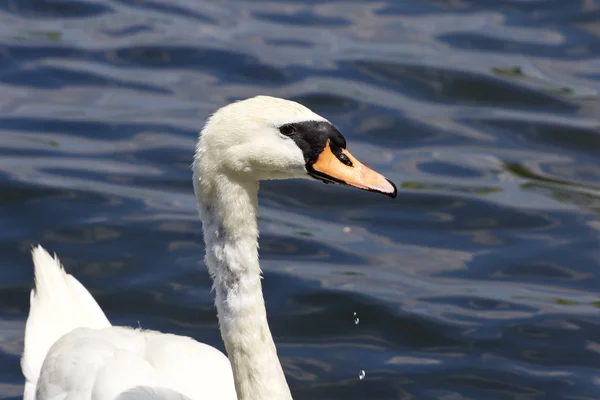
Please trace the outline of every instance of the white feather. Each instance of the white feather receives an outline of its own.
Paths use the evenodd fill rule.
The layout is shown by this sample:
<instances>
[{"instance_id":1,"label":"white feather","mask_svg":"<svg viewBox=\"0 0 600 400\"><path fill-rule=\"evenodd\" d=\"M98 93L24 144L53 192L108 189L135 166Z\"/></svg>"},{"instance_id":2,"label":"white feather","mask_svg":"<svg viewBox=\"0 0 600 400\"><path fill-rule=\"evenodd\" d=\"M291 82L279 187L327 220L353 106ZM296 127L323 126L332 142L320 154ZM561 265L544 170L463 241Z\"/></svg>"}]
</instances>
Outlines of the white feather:
<instances>
[{"instance_id":1,"label":"white feather","mask_svg":"<svg viewBox=\"0 0 600 400\"><path fill-rule=\"evenodd\" d=\"M230 359L216 349L187 337L121 327L113 327L89 292L40 246L32 250L35 272L35 287L31 295L31 307L27 322L22 367L26 380L24 400L235 400L290 400L291 396L268 325L262 291L258 257L257 196L259 179L306 178L305 160L302 152L292 140L280 134L278 127L284 124L303 121L326 121L299 103L268 97L260 96L220 108L207 122L200 136L194 160L194 186L206 244L206 262L214 282L220 328Z\"/></svg>"},{"instance_id":2,"label":"white feather","mask_svg":"<svg viewBox=\"0 0 600 400\"><path fill-rule=\"evenodd\" d=\"M57 259L53 259L42 247L38 246L33 251L36 279L36 287L33 292L31 309L26 328L25 347L22 364L27 379L24 400L93 399L97 400L122 399L201 399L216 398L230 400L237 399L229 360L219 350L189 338L152 331L111 326L90 293L73 277L65 273Z\"/></svg>"},{"instance_id":3,"label":"white feather","mask_svg":"<svg viewBox=\"0 0 600 400\"><path fill-rule=\"evenodd\" d=\"M21 362L26 381L24 400L30 400L34 399L35 386L45 357L50 348L60 337L78 327L103 328L111 325L101 309L86 289L73 277L65 272L57 258L52 258L40 245L32 250L36 286L30 293L30 310L25 329L24 353Z\"/></svg>"}]
</instances>

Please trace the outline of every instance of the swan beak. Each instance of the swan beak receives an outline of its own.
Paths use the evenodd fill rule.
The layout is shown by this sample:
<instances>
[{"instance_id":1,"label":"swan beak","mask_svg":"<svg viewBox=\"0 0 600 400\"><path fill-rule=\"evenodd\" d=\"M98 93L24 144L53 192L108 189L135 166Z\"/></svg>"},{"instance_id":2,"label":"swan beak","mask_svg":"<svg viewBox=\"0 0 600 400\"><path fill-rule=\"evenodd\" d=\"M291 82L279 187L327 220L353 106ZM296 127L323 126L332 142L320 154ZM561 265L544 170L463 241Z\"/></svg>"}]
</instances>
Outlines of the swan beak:
<instances>
[{"instance_id":1,"label":"swan beak","mask_svg":"<svg viewBox=\"0 0 600 400\"><path fill-rule=\"evenodd\" d=\"M332 182L340 183L355 187L364 190L378 192L389 196L395 198L397 194L397 188L393 183L382 175L364 165L360 162L345 149L339 148L332 150L329 139L316 160L309 169L312 176L327 183Z\"/></svg>"}]
</instances>

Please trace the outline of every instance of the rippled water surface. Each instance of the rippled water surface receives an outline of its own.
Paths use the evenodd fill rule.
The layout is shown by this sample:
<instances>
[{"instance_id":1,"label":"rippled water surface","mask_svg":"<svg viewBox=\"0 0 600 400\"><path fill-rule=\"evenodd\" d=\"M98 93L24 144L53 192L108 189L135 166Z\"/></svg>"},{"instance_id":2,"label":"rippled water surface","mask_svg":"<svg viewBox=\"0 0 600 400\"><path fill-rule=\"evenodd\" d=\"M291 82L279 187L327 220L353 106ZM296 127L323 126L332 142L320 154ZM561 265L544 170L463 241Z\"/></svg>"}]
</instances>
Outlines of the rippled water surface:
<instances>
[{"instance_id":1,"label":"rippled water surface","mask_svg":"<svg viewBox=\"0 0 600 400\"><path fill-rule=\"evenodd\" d=\"M30 246L36 242L59 254L67 268L94 294L112 322L192 336L222 349L203 254L203 244L192 192L190 167L195 139L207 115L227 102L264 93L300 101L334 122L345 135L352 153L399 184L398 199L307 181L266 182L260 196L261 258L269 319L295 399L600 399L600 246L598 212L600 208L600 0L209 1L176 0L2 0L0 12L0 398L18 398L23 391L19 360L32 277Z\"/></svg>"}]
</instances>

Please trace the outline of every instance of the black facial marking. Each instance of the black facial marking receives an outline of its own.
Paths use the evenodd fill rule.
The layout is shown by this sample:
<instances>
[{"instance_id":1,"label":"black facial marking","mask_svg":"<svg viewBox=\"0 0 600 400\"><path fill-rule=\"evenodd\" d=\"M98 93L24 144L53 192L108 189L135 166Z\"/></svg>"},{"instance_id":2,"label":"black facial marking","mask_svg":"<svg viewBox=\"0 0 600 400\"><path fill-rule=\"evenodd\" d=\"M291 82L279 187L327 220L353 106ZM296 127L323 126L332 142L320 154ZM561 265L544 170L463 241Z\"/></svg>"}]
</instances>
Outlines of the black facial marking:
<instances>
[{"instance_id":1,"label":"black facial marking","mask_svg":"<svg viewBox=\"0 0 600 400\"><path fill-rule=\"evenodd\" d=\"M315 170L313 166L329 141L331 151L338 159L342 163L348 166L353 166L352 161L341 151L347 148L345 139L342 135L331 123L323 121L305 121L290 124L286 124L279 127L281 134L291 138L301 150L304 156L306 168L310 176L327 184L332 183L347 184L345 182ZM394 189L393 193L386 193L373 189L365 189L374 192L382 193L395 199L397 192L396 186L392 182L388 180Z\"/></svg>"},{"instance_id":2,"label":"black facial marking","mask_svg":"<svg viewBox=\"0 0 600 400\"><path fill-rule=\"evenodd\" d=\"M334 155L343 163L350 166L352 165L351 161L342 153L342 149L346 149L346 143L345 139L342 135L331 123L323 121L306 121L297 123L287 124L279 127L280 131L285 135L291 137L303 153L307 169L312 172L312 166L317 160L329 140L331 149ZM291 135L284 133L289 131L289 126L295 132Z\"/></svg>"},{"instance_id":3,"label":"black facial marking","mask_svg":"<svg viewBox=\"0 0 600 400\"><path fill-rule=\"evenodd\" d=\"M343 153L341 153L339 157L340 161L346 165L352 167L353 165L352 161Z\"/></svg>"}]
</instances>

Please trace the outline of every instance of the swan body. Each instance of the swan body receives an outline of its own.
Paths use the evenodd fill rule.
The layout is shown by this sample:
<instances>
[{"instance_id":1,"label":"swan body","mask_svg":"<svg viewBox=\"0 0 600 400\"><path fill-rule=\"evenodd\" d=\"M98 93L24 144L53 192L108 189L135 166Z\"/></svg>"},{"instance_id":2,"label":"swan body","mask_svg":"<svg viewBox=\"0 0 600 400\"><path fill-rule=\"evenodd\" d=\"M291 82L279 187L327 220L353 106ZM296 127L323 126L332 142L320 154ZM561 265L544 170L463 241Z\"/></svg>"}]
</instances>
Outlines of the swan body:
<instances>
[{"instance_id":1,"label":"swan body","mask_svg":"<svg viewBox=\"0 0 600 400\"><path fill-rule=\"evenodd\" d=\"M218 399L233 400L237 399L229 360L219 350L186 337L161 333L154 331L112 326L89 292L73 277L65 272L58 259L50 256L40 245L32 250L34 263L36 286L31 295L31 307L26 327L24 355L22 359L22 368L26 379L24 400L58 400L117 399L121 400L148 399ZM197 384L199 377L203 382L202 386Z\"/></svg>"},{"instance_id":2,"label":"swan body","mask_svg":"<svg viewBox=\"0 0 600 400\"><path fill-rule=\"evenodd\" d=\"M206 250L205 261L214 284L220 331L226 347L227 357L217 349L189 338L147 330L112 326L90 293L72 276L67 274L56 257L51 257L40 245L32 250L36 286L31 292L30 309L25 332L25 346L21 364L25 379L24 400L235 400L288 400L292 399L268 324L261 286L261 272L258 260L258 189L260 180L296 178L315 179L330 183L339 183L396 197L396 188L392 183L354 158L346 149L345 139L330 122L298 103L266 96L259 96L222 107L208 119L199 137L193 164L193 183L202 225Z\"/></svg>"}]
</instances>

